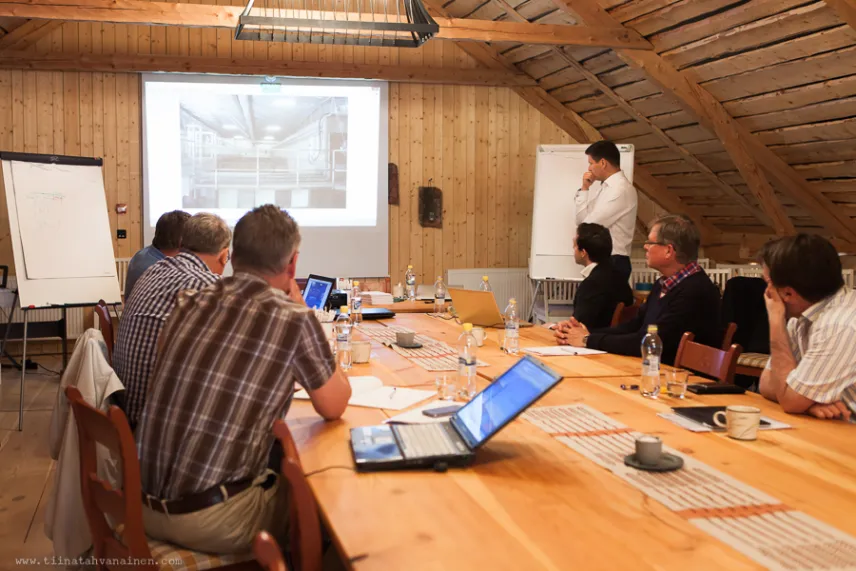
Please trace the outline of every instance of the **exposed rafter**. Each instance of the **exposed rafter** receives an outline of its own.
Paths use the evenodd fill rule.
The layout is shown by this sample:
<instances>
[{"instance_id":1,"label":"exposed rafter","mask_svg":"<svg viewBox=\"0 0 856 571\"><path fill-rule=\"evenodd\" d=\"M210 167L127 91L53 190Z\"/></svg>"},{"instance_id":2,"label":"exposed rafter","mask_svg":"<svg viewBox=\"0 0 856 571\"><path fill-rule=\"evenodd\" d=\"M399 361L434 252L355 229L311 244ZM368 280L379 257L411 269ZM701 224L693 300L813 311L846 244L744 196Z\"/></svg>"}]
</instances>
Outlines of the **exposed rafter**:
<instances>
[{"instance_id":1,"label":"exposed rafter","mask_svg":"<svg viewBox=\"0 0 856 571\"><path fill-rule=\"evenodd\" d=\"M842 20L849 24L852 28L856 29L856 0L825 0L826 4L830 6L838 15Z\"/></svg>"},{"instance_id":2,"label":"exposed rafter","mask_svg":"<svg viewBox=\"0 0 856 571\"><path fill-rule=\"evenodd\" d=\"M63 21L29 20L0 38L0 50L14 49L15 50L23 50L33 45L42 38L48 35L61 26Z\"/></svg>"},{"instance_id":3,"label":"exposed rafter","mask_svg":"<svg viewBox=\"0 0 856 571\"><path fill-rule=\"evenodd\" d=\"M852 221L845 213L838 211L830 200L807 183L795 170L729 115L720 102L697 83L654 52L636 52L620 49L615 52L630 66L645 71L651 80L672 97L704 127L716 133L764 210L772 219L777 233L793 232L793 227L773 193L772 188L761 173L762 170L772 178L827 229L834 235L849 241L856 241L856 230ZM614 26L619 24L596 2L589 0L552 0L555 5L580 21L589 25Z\"/></svg>"},{"instance_id":4,"label":"exposed rafter","mask_svg":"<svg viewBox=\"0 0 856 571\"><path fill-rule=\"evenodd\" d=\"M66 0L0 0L0 16L53 20L186 26L191 27L214 27L235 29L242 7L188 4L139 0L124 0L117 2L110 0L76 0L72 6ZM608 28L473 20L442 17L436 19L440 29L435 38L448 40L489 42L496 41L554 45L567 45L649 50L653 49L651 44L634 31L618 26ZM332 20L343 16L334 12L310 9L308 14L315 19ZM356 20L369 17L355 13L348 16Z\"/></svg>"},{"instance_id":5,"label":"exposed rafter","mask_svg":"<svg viewBox=\"0 0 856 571\"><path fill-rule=\"evenodd\" d=\"M597 130L571 110L565 107L540 86L514 90L526 101L537 108L573 138L580 143L603 139ZM691 217L698 226L704 243L714 240L719 233L717 229L705 221L700 211L683 203L678 196L668 190L662 182L641 167L635 167L634 172L634 185L653 201L669 212L686 214ZM491 47L481 44L458 44L460 48L480 63L492 69L514 69L514 65ZM438 12L443 9L427 0L426 4Z\"/></svg>"},{"instance_id":6,"label":"exposed rafter","mask_svg":"<svg viewBox=\"0 0 856 571\"><path fill-rule=\"evenodd\" d=\"M514 71L483 69L459 69L360 64L258 60L237 58L214 58L187 56L151 55L147 54L129 55L74 54L59 52L40 54L18 51L2 51L0 55L0 67L18 69L59 71L148 72L156 71L210 73L239 73L251 75L277 75L301 77L380 79L399 82L440 84L487 85L512 87L535 86L534 80L524 74Z\"/></svg>"},{"instance_id":7,"label":"exposed rafter","mask_svg":"<svg viewBox=\"0 0 856 571\"><path fill-rule=\"evenodd\" d=\"M736 190L717 175L706 165L691 153L677 143L649 119L639 111L575 59L558 47L552 47L551 51L575 70L610 99L626 113L639 122L644 124L662 140L670 149L696 168L718 188L729 197L745 208L751 214L764 224L773 227L770 218L752 205ZM505 12L509 18L519 22L527 22L526 18L519 13L514 7L505 0L491 0Z\"/></svg>"}]
</instances>

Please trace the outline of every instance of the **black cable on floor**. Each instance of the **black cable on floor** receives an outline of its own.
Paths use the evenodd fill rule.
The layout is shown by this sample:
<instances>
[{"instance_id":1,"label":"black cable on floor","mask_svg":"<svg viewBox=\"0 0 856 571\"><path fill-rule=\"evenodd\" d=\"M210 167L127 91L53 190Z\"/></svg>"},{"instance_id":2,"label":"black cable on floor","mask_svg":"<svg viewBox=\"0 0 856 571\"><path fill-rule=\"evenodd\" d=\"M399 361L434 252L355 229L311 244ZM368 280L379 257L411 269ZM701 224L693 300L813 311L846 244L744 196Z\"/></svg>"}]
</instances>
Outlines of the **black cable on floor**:
<instances>
[{"instance_id":1,"label":"black cable on floor","mask_svg":"<svg viewBox=\"0 0 856 571\"><path fill-rule=\"evenodd\" d=\"M330 466L320 469L309 472L304 474L306 478L307 477L330 470L335 469L345 469L349 470L354 471L354 468L350 466L334 465L335 466Z\"/></svg>"}]
</instances>

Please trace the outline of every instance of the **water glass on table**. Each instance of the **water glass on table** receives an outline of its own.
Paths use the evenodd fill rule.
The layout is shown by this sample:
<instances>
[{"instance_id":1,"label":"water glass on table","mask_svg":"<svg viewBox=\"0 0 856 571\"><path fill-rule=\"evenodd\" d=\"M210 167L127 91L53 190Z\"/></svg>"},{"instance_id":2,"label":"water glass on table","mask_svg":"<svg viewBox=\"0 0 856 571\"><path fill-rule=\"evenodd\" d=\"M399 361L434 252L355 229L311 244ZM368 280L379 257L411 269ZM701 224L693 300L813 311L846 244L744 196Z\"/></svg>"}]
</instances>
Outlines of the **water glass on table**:
<instances>
[{"instance_id":1,"label":"water glass on table","mask_svg":"<svg viewBox=\"0 0 856 571\"><path fill-rule=\"evenodd\" d=\"M670 397L683 399L687 389L689 373L687 370L676 368L670 368L665 371L666 379L666 385L667 393Z\"/></svg>"},{"instance_id":2,"label":"water glass on table","mask_svg":"<svg viewBox=\"0 0 856 571\"><path fill-rule=\"evenodd\" d=\"M442 400L455 400L457 393L457 374L454 372L440 372L435 378L435 383L437 390L438 398Z\"/></svg>"}]
</instances>

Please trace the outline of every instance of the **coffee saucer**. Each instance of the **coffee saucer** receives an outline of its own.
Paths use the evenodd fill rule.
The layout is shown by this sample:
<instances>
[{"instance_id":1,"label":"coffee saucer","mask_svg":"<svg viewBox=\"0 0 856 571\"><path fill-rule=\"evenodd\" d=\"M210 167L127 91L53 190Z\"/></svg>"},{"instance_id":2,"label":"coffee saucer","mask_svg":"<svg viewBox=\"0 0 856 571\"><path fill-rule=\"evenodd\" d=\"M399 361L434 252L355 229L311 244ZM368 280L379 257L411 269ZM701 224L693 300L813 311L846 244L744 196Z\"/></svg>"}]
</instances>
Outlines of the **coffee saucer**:
<instances>
[{"instance_id":1,"label":"coffee saucer","mask_svg":"<svg viewBox=\"0 0 856 571\"><path fill-rule=\"evenodd\" d=\"M395 344L399 346L399 347L407 349L418 349L423 347L424 346L420 343L415 343L410 345L406 345L398 343Z\"/></svg>"},{"instance_id":2,"label":"coffee saucer","mask_svg":"<svg viewBox=\"0 0 856 571\"><path fill-rule=\"evenodd\" d=\"M659 472L664 472L673 471L679 469L683 466L684 462L681 457L667 453L663 453L657 464L652 465L644 464L638 461L635 453L625 457L624 460L625 465L644 471Z\"/></svg>"}]
</instances>

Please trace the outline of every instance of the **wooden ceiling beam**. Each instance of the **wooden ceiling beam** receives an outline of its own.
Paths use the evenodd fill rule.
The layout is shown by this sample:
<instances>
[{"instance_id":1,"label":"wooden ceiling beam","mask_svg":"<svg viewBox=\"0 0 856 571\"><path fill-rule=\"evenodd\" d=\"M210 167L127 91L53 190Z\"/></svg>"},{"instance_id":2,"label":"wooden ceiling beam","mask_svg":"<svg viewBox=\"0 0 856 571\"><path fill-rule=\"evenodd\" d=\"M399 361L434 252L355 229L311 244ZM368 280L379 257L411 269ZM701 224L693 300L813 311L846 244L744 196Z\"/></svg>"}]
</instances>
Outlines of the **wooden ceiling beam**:
<instances>
[{"instance_id":1,"label":"wooden ceiling beam","mask_svg":"<svg viewBox=\"0 0 856 571\"><path fill-rule=\"evenodd\" d=\"M856 242L856 226L846 213L839 212L829 199L811 187L794 169L730 116L719 101L697 83L654 52L631 51L619 49L615 51L623 61L632 67L646 72L650 79L671 96L704 127L714 132L722 141L727 151L767 215L771 218L777 233L787 234L795 231L762 171L773 179L832 234L846 240ZM590 0L552 0L555 5L576 19L589 25L612 27L618 24L598 3Z\"/></svg>"},{"instance_id":2,"label":"wooden ceiling beam","mask_svg":"<svg viewBox=\"0 0 856 571\"><path fill-rule=\"evenodd\" d=\"M856 0L825 0L826 4L832 8L844 22L848 23L852 28L856 29Z\"/></svg>"},{"instance_id":3,"label":"wooden ceiling beam","mask_svg":"<svg viewBox=\"0 0 856 571\"><path fill-rule=\"evenodd\" d=\"M0 38L0 50L23 50L33 45L41 39L51 33L62 25L63 21L29 20Z\"/></svg>"},{"instance_id":4,"label":"wooden ceiling beam","mask_svg":"<svg viewBox=\"0 0 856 571\"><path fill-rule=\"evenodd\" d=\"M41 54L17 51L0 51L0 68L60 71L140 72L182 72L288 76L303 77L377 79L399 82L438 84L483 85L503 86L517 88L536 85L534 80L524 74L501 70L436 68L363 64L281 61L232 58L214 58L144 54L128 55L75 54L60 52Z\"/></svg>"},{"instance_id":5,"label":"wooden ceiling beam","mask_svg":"<svg viewBox=\"0 0 856 571\"><path fill-rule=\"evenodd\" d=\"M547 117L579 143L591 142L603 139L599 132L578 115L564 106L556 99L539 86L524 88L514 88L515 92L526 101L541 111ZM700 211L683 203L677 195L669 191L665 185L641 166L634 168L634 185L653 201L668 212L687 214L698 226L704 243L712 241L720 234L719 230L704 220ZM510 71L517 68L492 47L481 44L462 43L457 46L487 68ZM441 14L443 9L432 0L426 0L426 3Z\"/></svg>"},{"instance_id":6,"label":"wooden ceiling beam","mask_svg":"<svg viewBox=\"0 0 856 571\"><path fill-rule=\"evenodd\" d=\"M672 150L697 169L709 180L727 196L742 206L751 214L764 224L773 227L771 219L761 211L753 206L736 190L712 171L709 167L682 146L677 143L649 119L579 62L564 51L557 47L553 47L552 52L564 61L603 93L633 119L645 125L653 132ZM519 22L528 21L514 7L505 0L491 0L504 11L508 17Z\"/></svg>"},{"instance_id":7,"label":"wooden ceiling beam","mask_svg":"<svg viewBox=\"0 0 856 571\"><path fill-rule=\"evenodd\" d=\"M65 0L0 0L0 16L69 21L151 25L165 25L195 27L235 28L243 8L235 6L220 6L200 4L182 4L170 2L152 2L141 0L77 0L73 6ZM443 17L435 19L441 30L434 38L457 41L498 42L512 42L534 44L616 48L636 50L652 50L653 46L635 31L619 26L606 28L598 27L507 22ZM307 14L295 13L294 17L308 17L332 21L343 14L327 11L311 11ZM369 20L369 14L347 14L351 20Z\"/></svg>"}]
</instances>

